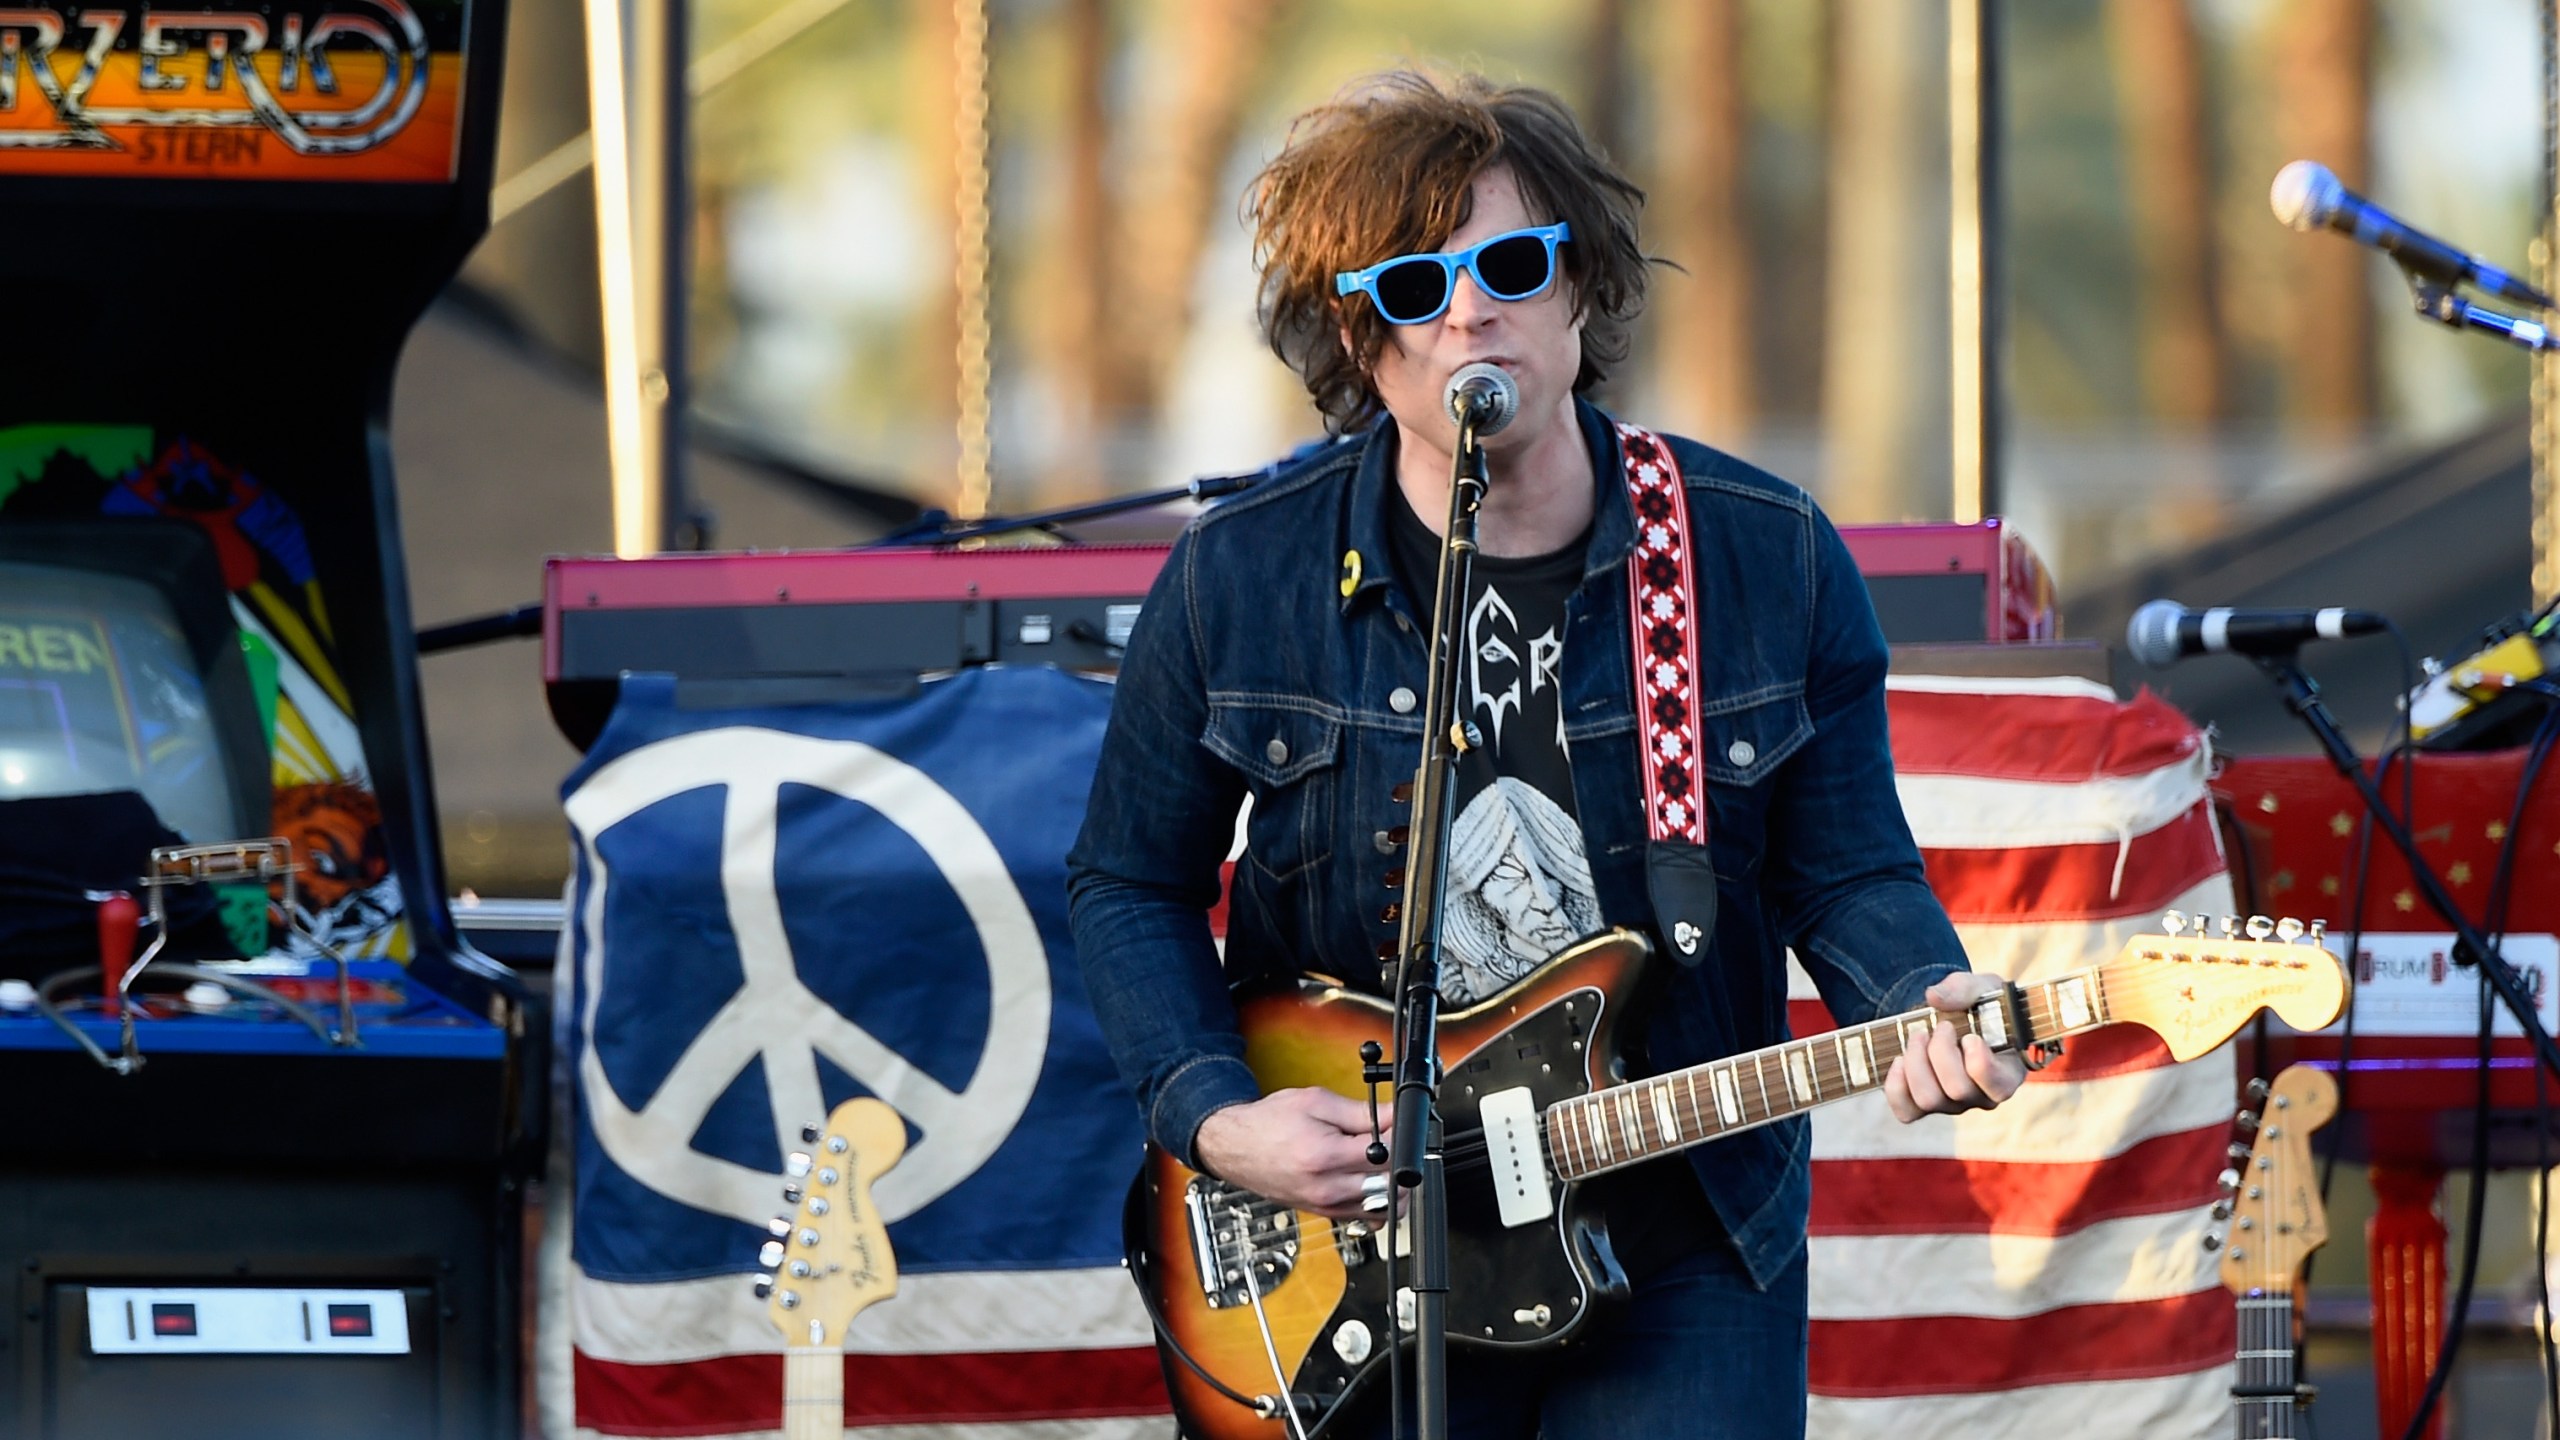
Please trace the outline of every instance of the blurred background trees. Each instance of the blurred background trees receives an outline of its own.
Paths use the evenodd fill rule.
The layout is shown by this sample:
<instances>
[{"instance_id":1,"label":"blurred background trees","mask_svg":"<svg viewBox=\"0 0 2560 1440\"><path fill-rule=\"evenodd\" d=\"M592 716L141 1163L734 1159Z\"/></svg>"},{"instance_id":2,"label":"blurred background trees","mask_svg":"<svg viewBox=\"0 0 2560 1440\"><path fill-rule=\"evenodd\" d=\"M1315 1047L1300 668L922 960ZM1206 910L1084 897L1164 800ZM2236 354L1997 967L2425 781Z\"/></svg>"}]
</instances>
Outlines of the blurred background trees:
<instances>
[{"instance_id":1,"label":"blurred background trees","mask_svg":"<svg viewBox=\"0 0 2560 1440\"><path fill-rule=\"evenodd\" d=\"M1844 520L1942 516L1948 483L1946 30L1942 8L1896 0L1525 0L1485 7L1412 0L994 0L992 44L995 507L1021 509L1257 464L1319 428L1292 379L1259 345L1241 188L1297 112L1361 73L1398 64L1473 68L1558 89L1650 191L1645 239L1664 261L1637 357L1607 398L1633 415L1692 432L1804 483ZM2532 0L2038 0L2003 6L2009 376L2005 506L2071 589L2332 484L2375 456L2458 433L2524 404L2522 360L2415 322L2384 262L2335 238L2287 233L2268 214L2264 191L2283 161L2310 156L2416 222L2521 268L2535 211L2541 114ZM697 0L695 54L705 56L786 12L797 33L700 94L693 365L704 421L819 469L944 504L953 490L953 36L950 0ZM582 172L502 218L466 281L540 343L575 360L596 348L588 192ZM524 171L582 128L580 53L569 7L516 6L501 175Z\"/></svg>"}]
</instances>

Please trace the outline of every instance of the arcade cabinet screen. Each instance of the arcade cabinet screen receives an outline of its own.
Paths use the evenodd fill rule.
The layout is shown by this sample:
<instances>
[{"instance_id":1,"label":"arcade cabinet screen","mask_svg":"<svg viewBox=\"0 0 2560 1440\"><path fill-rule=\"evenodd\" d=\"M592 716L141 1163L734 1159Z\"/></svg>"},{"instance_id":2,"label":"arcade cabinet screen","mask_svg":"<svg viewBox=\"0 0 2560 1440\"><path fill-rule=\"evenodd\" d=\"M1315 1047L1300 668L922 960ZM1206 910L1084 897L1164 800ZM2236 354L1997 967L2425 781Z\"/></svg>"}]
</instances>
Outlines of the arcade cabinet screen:
<instances>
[{"instance_id":1,"label":"arcade cabinet screen","mask_svg":"<svg viewBox=\"0 0 2560 1440\"><path fill-rule=\"evenodd\" d=\"M240 838L233 781L201 675L168 595L142 579L58 565L0 558L0 800L138 790L165 824L193 844Z\"/></svg>"}]
</instances>

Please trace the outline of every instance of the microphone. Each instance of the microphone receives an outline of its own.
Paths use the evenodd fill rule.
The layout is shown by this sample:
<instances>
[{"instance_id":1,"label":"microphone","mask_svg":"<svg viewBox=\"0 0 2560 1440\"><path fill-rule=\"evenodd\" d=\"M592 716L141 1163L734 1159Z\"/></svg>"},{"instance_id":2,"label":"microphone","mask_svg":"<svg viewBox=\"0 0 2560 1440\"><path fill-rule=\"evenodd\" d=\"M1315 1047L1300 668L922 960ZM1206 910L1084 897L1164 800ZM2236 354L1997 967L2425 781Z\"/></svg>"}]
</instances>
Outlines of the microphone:
<instances>
[{"instance_id":1,"label":"microphone","mask_svg":"<svg viewBox=\"0 0 2560 1440\"><path fill-rule=\"evenodd\" d=\"M2389 626L2385 616L2341 608L2307 609L2241 609L2217 607L2195 612L2169 599L2157 599L2138 608L2127 626L2127 647L2135 658L2147 666L2164 667L2186 657L2203 654L2274 655L2289 653L2307 641L2337 639L2380 632Z\"/></svg>"},{"instance_id":2,"label":"microphone","mask_svg":"<svg viewBox=\"0 0 2560 1440\"><path fill-rule=\"evenodd\" d=\"M2415 229L2344 186L2328 168L2310 160L2295 160L2279 170L2270 191L2270 204L2277 218L2291 228L2306 231L2325 227L2388 254L2413 276L2448 288L2468 283L2500 298L2542 309L2554 306L2551 297L2483 260Z\"/></svg>"},{"instance_id":3,"label":"microphone","mask_svg":"<svg viewBox=\"0 0 2560 1440\"><path fill-rule=\"evenodd\" d=\"M1451 378L1443 398L1451 418L1463 426L1472 418L1476 435L1480 438L1499 432L1515 417L1521 401L1517 382L1505 371L1492 363L1478 362L1461 367Z\"/></svg>"}]
</instances>

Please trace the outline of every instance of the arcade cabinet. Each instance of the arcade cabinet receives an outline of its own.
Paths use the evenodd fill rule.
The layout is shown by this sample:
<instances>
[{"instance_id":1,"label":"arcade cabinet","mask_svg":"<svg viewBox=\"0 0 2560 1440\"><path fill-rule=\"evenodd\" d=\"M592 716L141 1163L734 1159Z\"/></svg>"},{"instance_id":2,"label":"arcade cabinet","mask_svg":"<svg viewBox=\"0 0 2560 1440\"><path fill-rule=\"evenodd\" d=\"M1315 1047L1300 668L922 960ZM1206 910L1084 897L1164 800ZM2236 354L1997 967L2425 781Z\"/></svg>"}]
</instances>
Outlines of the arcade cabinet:
<instances>
[{"instance_id":1,"label":"arcade cabinet","mask_svg":"<svg viewBox=\"0 0 2560 1440\"><path fill-rule=\"evenodd\" d=\"M10 1110L0 1182L0 1245L17 1301L0 1331L0 1433L29 1437L477 1437L516 1433L520 1408L522 1186L540 1149L543 1032L514 976L459 942L445 904L386 422L394 365L408 330L486 228L505 0L262 0L136 7L35 0L0 12L0 275L14 324L0 372L0 1092Z\"/></svg>"}]
</instances>

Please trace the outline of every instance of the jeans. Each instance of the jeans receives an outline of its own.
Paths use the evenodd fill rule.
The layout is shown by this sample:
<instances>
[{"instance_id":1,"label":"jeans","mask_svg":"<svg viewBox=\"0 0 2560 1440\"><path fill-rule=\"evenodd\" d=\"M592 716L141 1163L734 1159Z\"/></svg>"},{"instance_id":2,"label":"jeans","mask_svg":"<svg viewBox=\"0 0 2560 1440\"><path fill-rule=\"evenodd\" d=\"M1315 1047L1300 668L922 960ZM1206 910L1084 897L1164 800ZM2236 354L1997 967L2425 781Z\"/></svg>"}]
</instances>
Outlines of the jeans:
<instances>
[{"instance_id":1,"label":"jeans","mask_svg":"<svg viewBox=\"0 0 2560 1440\"><path fill-rule=\"evenodd\" d=\"M1598 1321L1590 1335L1535 1362L1454 1346L1451 1355L1450 1435L1454 1440L1800 1440L1805 1433L1808 1319L1806 1252L1801 1246L1765 1291L1754 1287L1731 1243L1721 1237L1673 1261L1638 1285L1630 1301ZM1384 1387L1363 1415L1342 1432L1353 1440L1389 1440ZM1405 1437L1414 1436L1410 1366L1404 1370Z\"/></svg>"}]
</instances>

